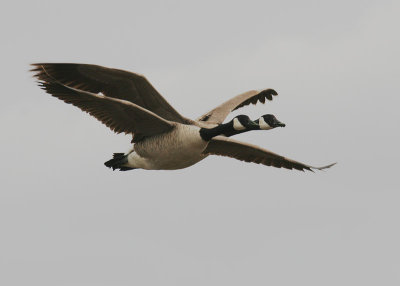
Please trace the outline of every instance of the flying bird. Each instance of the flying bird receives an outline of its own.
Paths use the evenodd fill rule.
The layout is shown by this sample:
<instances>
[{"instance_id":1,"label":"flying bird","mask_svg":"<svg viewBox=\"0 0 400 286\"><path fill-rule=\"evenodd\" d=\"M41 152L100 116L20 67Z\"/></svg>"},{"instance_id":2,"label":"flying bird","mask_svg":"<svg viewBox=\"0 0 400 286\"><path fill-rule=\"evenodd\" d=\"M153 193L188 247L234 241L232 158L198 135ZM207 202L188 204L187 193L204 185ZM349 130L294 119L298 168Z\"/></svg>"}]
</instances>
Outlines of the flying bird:
<instances>
[{"instance_id":1,"label":"flying bird","mask_svg":"<svg viewBox=\"0 0 400 286\"><path fill-rule=\"evenodd\" d=\"M273 99L278 94L274 89L252 90L239 95L223 103L195 120L188 119L176 111L157 91L144 76L139 74L117 69L108 68L96 65L65 63L38 63L32 65L34 74L38 80L39 86L49 94L65 102L73 105L90 114L117 133L131 134L133 146L128 153L114 153L113 157L104 164L114 170L126 171L138 168L152 170L172 170L185 168L197 163L210 155L216 155L229 157L248 162L281 168L312 171L316 169L320 170L328 168L335 164L320 167L314 167L284 157L257 146L231 139L230 136L253 130L265 130L286 126L271 114L264 115L257 120L253 121L246 115L238 115L228 122L223 123L229 113L244 106Z\"/></svg>"}]
</instances>

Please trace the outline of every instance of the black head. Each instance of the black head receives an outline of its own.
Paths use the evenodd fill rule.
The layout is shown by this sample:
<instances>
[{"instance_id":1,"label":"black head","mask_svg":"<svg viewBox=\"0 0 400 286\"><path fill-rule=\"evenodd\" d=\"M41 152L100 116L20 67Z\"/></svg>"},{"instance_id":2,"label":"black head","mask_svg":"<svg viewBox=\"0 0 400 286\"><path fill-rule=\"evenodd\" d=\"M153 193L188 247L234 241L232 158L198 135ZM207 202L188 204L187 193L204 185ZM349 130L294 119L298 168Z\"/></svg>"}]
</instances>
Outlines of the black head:
<instances>
[{"instance_id":1,"label":"black head","mask_svg":"<svg viewBox=\"0 0 400 286\"><path fill-rule=\"evenodd\" d=\"M258 129L258 124L253 121L246 115L238 115L230 122L232 122L232 126L234 130L238 131L251 130Z\"/></svg>"},{"instance_id":2,"label":"black head","mask_svg":"<svg viewBox=\"0 0 400 286\"><path fill-rule=\"evenodd\" d=\"M285 127L285 124L279 121L274 115L270 114L265 114L267 115L264 115L259 118L258 122L260 129L265 130L266 130L278 127Z\"/></svg>"}]
</instances>

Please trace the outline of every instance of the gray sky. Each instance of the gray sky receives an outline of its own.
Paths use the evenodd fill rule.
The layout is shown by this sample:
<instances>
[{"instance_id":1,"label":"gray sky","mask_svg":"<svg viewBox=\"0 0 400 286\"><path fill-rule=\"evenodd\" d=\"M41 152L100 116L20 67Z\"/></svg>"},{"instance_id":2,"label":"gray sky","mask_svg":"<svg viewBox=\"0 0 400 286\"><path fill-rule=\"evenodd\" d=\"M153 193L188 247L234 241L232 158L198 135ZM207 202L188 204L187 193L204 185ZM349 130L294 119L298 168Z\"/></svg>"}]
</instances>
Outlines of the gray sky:
<instances>
[{"instance_id":1,"label":"gray sky","mask_svg":"<svg viewBox=\"0 0 400 286\"><path fill-rule=\"evenodd\" d=\"M399 159L399 51L400 3L396 1L233 1L131 1L102 4L92 1L41 1L12 1L0 8L2 101L0 108L1 139L0 244L0 285L22 285L252 285L400 285L400 252L398 163ZM313 165L340 162L333 169L313 174L271 168L220 157L211 157L187 169L175 171L152 171L112 172L102 164L115 152L127 151L131 139L123 135L114 135L109 129L79 110L47 95L37 87L28 71L30 62L89 62L143 73L182 115L194 118L233 96L251 89L274 88L280 95L271 103L241 109L237 114L247 114L254 118L266 113L274 113L288 127L273 131L241 134L238 139L262 146L282 155Z\"/></svg>"}]
</instances>

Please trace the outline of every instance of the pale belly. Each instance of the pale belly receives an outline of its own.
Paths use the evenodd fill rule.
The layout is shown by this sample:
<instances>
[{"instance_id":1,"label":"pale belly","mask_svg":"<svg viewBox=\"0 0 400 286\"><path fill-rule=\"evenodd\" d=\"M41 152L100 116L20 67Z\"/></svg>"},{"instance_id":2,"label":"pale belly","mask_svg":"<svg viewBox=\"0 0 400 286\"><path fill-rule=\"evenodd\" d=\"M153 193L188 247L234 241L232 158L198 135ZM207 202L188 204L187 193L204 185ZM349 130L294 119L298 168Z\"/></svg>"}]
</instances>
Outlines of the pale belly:
<instances>
[{"instance_id":1,"label":"pale belly","mask_svg":"<svg viewBox=\"0 0 400 286\"><path fill-rule=\"evenodd\" d=\"M139 142L134 145L134 152L130 153L128 157L128 163L125 165L128 167L157 170L163 169L168 170L180 169L188 167L204 159L207 155L202 154L208 143L200 138L199 127L188 125L179 125L172 132L158 136L151 137Z\"/></svg>"}]
</instances>

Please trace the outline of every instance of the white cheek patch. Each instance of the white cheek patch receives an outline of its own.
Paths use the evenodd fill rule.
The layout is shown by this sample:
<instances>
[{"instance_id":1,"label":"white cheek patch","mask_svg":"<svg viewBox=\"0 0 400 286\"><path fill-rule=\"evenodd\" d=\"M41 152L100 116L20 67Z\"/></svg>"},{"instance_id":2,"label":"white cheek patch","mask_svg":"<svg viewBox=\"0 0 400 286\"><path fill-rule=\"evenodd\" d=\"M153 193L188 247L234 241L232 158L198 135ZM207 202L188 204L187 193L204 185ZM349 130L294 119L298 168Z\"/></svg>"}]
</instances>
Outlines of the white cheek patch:
<instances>
[{"instance_id":1,"label":"white cheek patch","mask_svg":"<svg viewBox=\"0 0 400 286\"><path fill-rule=\"evenodd\" d=\"M233 128L238 131L241 131L246 129L240 122L237 118L234 118L233 123Z\"/></svg>"},{"instance_id":2,"label":"white cheek patch","mask_svg":"<svg viewBox=\"0 0 400 286\"><path fill-rule=\"evenodd\" d=\"M263 117L260 117L259 122L260 129L264 130L268 130L273 128L266 122L265 121Z\"/></svg>"}]
</instances>

